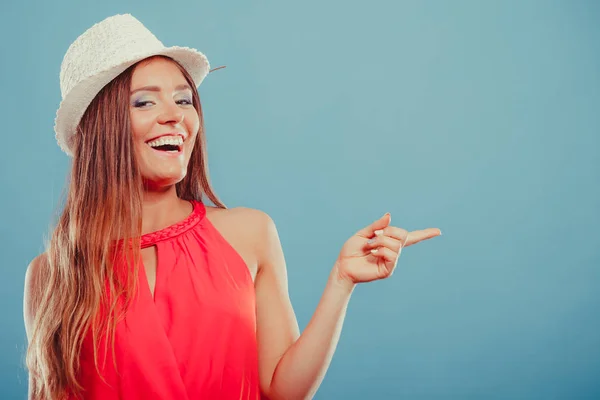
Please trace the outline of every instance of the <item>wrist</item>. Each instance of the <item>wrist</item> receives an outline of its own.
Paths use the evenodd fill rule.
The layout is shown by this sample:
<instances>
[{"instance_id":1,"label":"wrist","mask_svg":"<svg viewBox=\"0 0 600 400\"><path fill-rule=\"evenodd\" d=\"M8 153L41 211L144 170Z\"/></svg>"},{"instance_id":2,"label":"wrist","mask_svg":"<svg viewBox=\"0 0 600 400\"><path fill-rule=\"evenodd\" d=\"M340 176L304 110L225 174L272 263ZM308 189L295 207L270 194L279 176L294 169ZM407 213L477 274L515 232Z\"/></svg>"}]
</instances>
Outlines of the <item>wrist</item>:
<instances>
[{"instance_id":1,"label":"wrist","mask_svg":"<svg viewBox=\"0 0 600 400\"><path fill-rule=\"evenodd\" d=\"M329 280L333 286L349 294L353 291L357 284L354 282L347 276L342 273L340 268L338 262L336 262L333 269Z\"/></svg>"}]
</instances>

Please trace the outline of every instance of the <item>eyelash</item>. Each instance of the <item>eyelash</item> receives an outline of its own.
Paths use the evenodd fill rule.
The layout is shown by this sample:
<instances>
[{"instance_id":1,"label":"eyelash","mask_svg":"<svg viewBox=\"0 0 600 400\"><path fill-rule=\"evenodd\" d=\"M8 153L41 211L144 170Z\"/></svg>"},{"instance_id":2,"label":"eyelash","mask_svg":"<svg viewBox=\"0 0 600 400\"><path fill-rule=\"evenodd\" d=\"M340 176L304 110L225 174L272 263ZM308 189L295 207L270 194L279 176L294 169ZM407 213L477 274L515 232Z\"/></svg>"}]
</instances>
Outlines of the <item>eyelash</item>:
<instances>
[{"instance_id":1,"label":"eyelash","mask_svg":"<svg viewBox=\"0 0 600 400\"><path fill-rule=\"evenodd\" d=\"M139 108L144 106L148 103L154 103L151 101L138 101L134 103L134 107ZM186 99L185 99L175 102L178 104L181 102L185 102L184 106L185 105L192 105L192 102Z\"/></svg>"}]
</instances>

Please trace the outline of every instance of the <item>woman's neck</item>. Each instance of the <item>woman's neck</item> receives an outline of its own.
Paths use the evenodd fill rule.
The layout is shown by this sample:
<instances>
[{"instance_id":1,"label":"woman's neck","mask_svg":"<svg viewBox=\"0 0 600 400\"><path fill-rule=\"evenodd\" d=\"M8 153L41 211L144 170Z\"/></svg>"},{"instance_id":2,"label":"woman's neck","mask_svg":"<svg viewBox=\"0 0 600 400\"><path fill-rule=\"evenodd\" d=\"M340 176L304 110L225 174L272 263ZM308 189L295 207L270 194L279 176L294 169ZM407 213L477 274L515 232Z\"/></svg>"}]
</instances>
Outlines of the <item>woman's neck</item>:
<instances>
[{"instance_id":1,"label":"woman's neck","mask_svg":"<svg viewBox=\"0 0 600 400\"><path fill-rule=\"evenodd\" d=\"M163 229L185 219L193 210L193 206L189 201L183 200L177 197L176 189L174 185L165 191L144 191L142 210L142 234L153 232Z\"/></svg>"}]
</instances>

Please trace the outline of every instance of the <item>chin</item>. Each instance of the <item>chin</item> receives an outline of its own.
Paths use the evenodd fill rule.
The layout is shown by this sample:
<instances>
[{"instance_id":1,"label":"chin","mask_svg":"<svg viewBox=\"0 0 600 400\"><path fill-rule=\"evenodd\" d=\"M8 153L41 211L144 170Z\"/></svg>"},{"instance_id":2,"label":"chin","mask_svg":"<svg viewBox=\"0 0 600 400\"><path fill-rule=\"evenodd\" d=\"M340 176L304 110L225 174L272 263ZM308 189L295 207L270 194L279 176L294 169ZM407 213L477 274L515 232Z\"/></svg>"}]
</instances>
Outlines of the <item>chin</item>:
<instances>
[{"instance_id":1,"label":"chin","mask_svg":"<svg viewBox=\"0 0 600 400\"><path fill-rule=\"evenodd\" d=\"M142 178L145 183L145 187L152 187L156 188L172 186L180 182L185 178L186 174L185 172L178 174L171 174L165 175L147 174L149 175L142 174Z\"/></svg>"}]
</instances>

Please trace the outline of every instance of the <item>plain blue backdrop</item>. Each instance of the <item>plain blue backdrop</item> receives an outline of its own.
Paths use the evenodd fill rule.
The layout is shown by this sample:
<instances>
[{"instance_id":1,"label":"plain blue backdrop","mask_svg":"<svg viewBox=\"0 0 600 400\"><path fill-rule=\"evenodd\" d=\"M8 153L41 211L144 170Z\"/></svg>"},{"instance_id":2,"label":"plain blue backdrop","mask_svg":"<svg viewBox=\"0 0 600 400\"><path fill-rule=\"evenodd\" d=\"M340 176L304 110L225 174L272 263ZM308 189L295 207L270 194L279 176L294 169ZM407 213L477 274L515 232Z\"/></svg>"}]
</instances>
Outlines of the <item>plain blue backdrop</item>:
<instances>
[{"instance_id":1,"label":"plain blue backdrop","mask_svg":"<svg viewBox=\"0 0 600 400\"><path fill-rule=\"evenodd\" d=\"M228 66L209 75L200 88L206 122L211 179L218 194L228 207L244 206L265 210L277 224L287 261L290 294L301 328L305 327L318 302L330 270L342 245L355 231L390 211L395 225L411 230L438 226L444 235L404 250L393 278L359 286L352 297L338 349L316 399L576 399L600 396L600 1L322 1L230 1L128 2L113 0L86 2L57 0L4 4L0 20L2 62L0 66L3 154L0 158L2 273L0 299L4 312L0 334L0 398L24 399L27 391L24 357L26 342L22 313L23 279L27 264L40 252L62 192L70 161L54 142L53 121L60 100L59 68L68 45L89 26L116 13L133 13L167 45L196 47L207 55L213 67Z\"/></svg>"}]
</instances>

